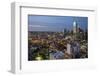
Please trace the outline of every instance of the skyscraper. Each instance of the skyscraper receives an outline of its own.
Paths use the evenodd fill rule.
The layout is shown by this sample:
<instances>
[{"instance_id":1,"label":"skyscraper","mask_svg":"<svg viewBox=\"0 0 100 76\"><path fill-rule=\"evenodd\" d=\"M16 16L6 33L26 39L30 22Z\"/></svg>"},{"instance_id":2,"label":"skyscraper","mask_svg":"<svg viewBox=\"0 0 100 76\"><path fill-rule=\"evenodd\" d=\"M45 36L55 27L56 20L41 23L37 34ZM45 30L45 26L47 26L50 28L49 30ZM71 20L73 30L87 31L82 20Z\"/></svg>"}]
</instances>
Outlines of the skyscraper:
<instances>
[{"instance_id":1,"label":"skyscraper","mask_svg":"<svg viewBox=\"0 0 100 76\"><path fill-rule=\"evenodd\" d=\"M74 34L77 33L77 22L75 20L73 23L73 32Z\"/></svg>"},{"instance_id":2,"label":"skyscraper","mask_svg":"<svg viewBox=\"0 0 100 76\"><path fill-rule=\"evenodd\" d=\"M67 29L65 28L63 31L63 36L66 37L67 33Z\"/></svg>"},{"instance_id":3,"label":"skyscraper","mask_svg":"<svg viewBox=\"0 0 100 76\"><path fill-rule=\"evenodd\" d=\"M73 23L73 38L76 40L78 36L79 32L79 27L77 22L75 20Z\"/></svg>"}]
</instances>

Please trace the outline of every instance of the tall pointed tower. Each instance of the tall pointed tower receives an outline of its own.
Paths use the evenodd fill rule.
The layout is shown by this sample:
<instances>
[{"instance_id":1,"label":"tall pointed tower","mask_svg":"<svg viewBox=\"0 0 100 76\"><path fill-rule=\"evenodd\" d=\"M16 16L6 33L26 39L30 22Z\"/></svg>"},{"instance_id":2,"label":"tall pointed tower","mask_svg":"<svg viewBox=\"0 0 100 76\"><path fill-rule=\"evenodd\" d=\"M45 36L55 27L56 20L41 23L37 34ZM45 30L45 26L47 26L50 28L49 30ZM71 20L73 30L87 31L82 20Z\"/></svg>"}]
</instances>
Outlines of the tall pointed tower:
<instances>
[{"instance_id":1,"label":"tall pointed tower","mask_svg":"<svg viewBox=\"0 0 100 76\"><path fill-rule=\"evenodd\" d=\"M77 33L77 22L75 20L73 23L73 33Z\"/></svg>"},{"instance_id":2,"label":"tall pointed tower","mask_svg":"<svg viewBox=\"0 0 100 76\"><path fill-rule=\"evenodd\" d=\"M75 41L77 38L77 31L78 33L77 28L77 22L75 21L73 21L73 37Z\"/></svg>"}]
</instances>

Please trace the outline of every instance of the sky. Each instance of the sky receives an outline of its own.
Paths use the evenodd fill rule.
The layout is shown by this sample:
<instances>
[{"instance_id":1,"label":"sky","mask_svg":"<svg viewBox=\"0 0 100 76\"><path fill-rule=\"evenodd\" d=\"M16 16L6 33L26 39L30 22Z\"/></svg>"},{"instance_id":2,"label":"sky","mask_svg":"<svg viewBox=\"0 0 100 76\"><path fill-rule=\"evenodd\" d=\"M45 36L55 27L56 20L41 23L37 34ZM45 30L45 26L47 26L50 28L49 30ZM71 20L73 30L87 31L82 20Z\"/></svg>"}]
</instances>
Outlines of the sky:
<instances>
[{"instance_id":1,"label":"sky","mask_svg":"<svg viewBox=\"0 0 100 76\"><path fill-rule=\"evenodd\" d=\"M88 26L88 17L84 17L72 16L52 16L48 15L50 16L44 15L28 15L28 31L45 31L60 32L64 30L62 29L72 30L73 28L73 22L76 21L80 28L83 28L81 29L86 30Z\"/></svg>"}]
</instances>

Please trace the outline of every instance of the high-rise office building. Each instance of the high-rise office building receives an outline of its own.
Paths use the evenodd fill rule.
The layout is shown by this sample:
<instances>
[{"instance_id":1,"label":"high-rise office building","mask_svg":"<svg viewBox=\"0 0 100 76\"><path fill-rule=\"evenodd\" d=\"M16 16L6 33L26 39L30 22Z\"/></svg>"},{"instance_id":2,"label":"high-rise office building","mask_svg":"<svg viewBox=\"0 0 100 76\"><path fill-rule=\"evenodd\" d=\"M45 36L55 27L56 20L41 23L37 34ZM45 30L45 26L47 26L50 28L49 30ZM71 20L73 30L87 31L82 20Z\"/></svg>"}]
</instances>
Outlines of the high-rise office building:
<instances>
[{"instance_id":1,"label":"high-rise office building","mask_svg":"<svg viewBox=\"0 0 100 76\"><path fill-rule=\"evenodd\" d=\"M73 32L74 34L77 33L77 22L75 20L73 23Z\"/></svg>"}]
</instances>

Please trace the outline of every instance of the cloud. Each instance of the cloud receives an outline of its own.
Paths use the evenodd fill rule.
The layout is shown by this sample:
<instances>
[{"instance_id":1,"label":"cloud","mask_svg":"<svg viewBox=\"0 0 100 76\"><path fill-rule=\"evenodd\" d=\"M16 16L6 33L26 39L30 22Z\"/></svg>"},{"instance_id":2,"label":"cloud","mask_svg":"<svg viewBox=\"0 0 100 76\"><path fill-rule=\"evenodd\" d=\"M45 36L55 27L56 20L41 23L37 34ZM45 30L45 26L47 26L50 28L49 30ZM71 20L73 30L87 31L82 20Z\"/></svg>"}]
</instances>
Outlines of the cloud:
<instances>
[{"instance_id":1,"label":"cloud","mask_svg":"<svg viewBox=\"0 0 100 76\"><path fill-rule=\"evenodd\" d=\"M42 25L29 25L29 27L46 27L48 26Z\"/></svg>"}]
</instances>

